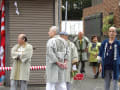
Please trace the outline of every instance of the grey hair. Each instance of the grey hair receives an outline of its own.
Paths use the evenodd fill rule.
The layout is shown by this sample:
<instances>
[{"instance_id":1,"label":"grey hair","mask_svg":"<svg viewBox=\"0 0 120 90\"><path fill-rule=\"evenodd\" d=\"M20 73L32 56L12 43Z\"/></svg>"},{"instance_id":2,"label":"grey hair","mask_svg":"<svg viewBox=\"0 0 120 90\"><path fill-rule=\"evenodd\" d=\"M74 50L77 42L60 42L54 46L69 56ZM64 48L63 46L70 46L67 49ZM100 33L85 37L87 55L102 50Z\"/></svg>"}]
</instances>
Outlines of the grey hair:
<instances>
[{"instance_id":1,"label":"grey hair","mask_svg":"<svg viewBox=\"0 0 120 90\"><path fill-rule=\"evenodd\" d=\"M116 31L114 32L117 32L117 28L113 26L112 25L109 29L109 30L112 29Z\"/></svg>"},{"instance_id":2,"label":"grey hair","mask_svg":"<svg viewBox=\"0 0 120 90\"><path fill-rule=\"evenodd\" d=\"M50 30L57 32L57 28L58 30L57 26L52 26L51 25Z\"/></svg>"}]
</instances>

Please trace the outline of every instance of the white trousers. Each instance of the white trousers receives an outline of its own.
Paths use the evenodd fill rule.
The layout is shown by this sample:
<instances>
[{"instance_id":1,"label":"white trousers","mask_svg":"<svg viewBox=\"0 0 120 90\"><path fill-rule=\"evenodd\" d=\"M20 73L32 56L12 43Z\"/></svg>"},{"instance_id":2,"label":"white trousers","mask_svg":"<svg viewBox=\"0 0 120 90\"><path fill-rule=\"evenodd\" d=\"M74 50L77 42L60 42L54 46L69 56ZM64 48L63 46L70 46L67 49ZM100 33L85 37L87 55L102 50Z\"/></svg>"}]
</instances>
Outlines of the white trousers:
<instances>
[{"instance_id":1,"label":"white trousers","mask_svg":"<svg viewBox=\"0 0 120 90\"><path fill-rule=\"evenodd\" d=\"M66 83L64 82L62 83L47 83L46 86L46 90L67 90L66 85Z\"/></svg>"}]
</instances>

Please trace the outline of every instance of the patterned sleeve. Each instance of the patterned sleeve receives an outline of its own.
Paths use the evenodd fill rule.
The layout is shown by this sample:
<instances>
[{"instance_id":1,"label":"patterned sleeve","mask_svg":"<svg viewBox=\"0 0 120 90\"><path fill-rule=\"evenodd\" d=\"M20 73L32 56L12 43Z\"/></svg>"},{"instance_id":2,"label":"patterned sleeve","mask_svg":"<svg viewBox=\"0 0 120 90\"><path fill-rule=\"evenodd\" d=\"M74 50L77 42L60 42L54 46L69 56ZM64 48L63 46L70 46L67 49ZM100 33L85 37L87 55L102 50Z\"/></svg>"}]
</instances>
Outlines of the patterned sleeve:
<instances>
[{"instance_id":1,"label":"patterned sleeve","mask_svg":"<svg viewBox=\"0 0 120 90\"><path fill-rule=\"evenodd\" d=\"M99 53L98 56L102 57L102 56L104 52L104 48L105 44L104 43L106 42L103 41L100 47Z\"/></svg>"},{"instance_id":2,"label":"patterned sleeve","mask_svg":"<svg viewBox=\"0 0 120 90\"><path fill-rule=\"evenodd\" d=\"M85 39L87 43L87 48L88 48L90 43L91 43L88 37L85 37Z\"/></svg>"},{"instance_id":3,"label":"patterned sleeve","mask_svg":"<svg viewBox=\"0 0 120 90\"><path fill-rule=\"evenodd\" d=\"M71 55L72 59L72 64L76 63L77 61L78 63L78 54L76 46L75 47L74 43L72 43L72 57Z\"/></svg>"},{"instance_id":4,"label":"patterned sleeve","mask_svg":"<svg viewBox=\"0 0 120 90\"><path fill-rule=\"evenodd\" d=\"M49 63L54 63L58 62L58 59L56 55L57 51L57 48L55 43L55 39L51 39L53 40L49 40L47 44L47 54L46 58L47 58Z\"/></svg>"},{"instance_id":5,"label":"patterned sleeve","mask_svg":"<svg viewBox=\"0 0 120 90\"><path fill-rule=\"evenodd\" d=\"M16 59L17 58L19 54L18 55L17 49L18 45L15 45L11 50L11 55L12 59Z\"/></svg>"}]
</instances>

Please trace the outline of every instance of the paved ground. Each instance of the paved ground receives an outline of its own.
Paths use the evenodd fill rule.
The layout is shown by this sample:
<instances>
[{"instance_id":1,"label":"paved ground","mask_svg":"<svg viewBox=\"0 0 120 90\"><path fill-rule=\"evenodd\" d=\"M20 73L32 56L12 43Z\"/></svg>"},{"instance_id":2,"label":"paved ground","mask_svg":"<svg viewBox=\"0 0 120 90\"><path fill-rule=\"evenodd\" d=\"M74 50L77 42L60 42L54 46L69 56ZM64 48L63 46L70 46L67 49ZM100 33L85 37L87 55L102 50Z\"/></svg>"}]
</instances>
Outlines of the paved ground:
<instances>
[{"instance_id":1,"label":"paved ground","mask_svg":"<svg viewBox=\"0 0 120 90\"><path fill-rule=\"evenodd\" d=\"M32 86L31 88L29 85L28 90L45 90L45 87L36 87ZM10 88L8 87L0 87L0 90L10 90ZM20 90L19 87L18 90Z\"/></svg>"},{"instance_id":2,"label":"paved ground","mask_svg":"<svg viewBox=\"0 0 120 90\"><path fill-rule=\"evenodd\" d=\"M100 77L97 79L93 79L93 76L91 66L90 68L88 63L85 65L87 66L86 69L86 76L84 80L80 81L73 81L72 90L104 90L104 82ZM45 87L40 87L30 86L29 85L28 90L45 90ZM0 87L0 90L9 90L9 87ZM110 89L112 90L112 88ZM18 90L20 90L19 88Z\"/></svg>"},{"instance_id":3,"label":"paved ground","mask_svg":"<svg viewBox=\"0 0 120 90\"><path fill-rule=\"evenodd\" d=\"M104 83L103 78L102 80L100 76L101 76L100 74L98 79L93 79L93 74L92 69L87 62L86 67L86 75L84 79L85 80L79 81L73 81L73 85L71 86L73 86L72 90L104 90Z\"/></svg>"}]
</instances>

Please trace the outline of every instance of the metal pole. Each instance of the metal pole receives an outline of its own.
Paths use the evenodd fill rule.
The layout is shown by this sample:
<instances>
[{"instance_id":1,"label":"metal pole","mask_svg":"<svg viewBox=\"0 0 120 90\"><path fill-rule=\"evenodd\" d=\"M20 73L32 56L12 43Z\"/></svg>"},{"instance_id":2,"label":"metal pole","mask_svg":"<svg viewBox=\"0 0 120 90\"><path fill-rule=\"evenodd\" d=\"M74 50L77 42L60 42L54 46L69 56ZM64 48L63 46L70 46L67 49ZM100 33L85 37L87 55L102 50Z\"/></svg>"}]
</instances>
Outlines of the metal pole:
<instances>
[{"instance_id":1,"label":"metal pole","mask_svg":"<svg viewBox=\"0 0 120 90\"><path fill-rule=\"evenodd\" d=\"M5 48L6 54L5 52L5 57L6 63L5 61L5 66L10 66L10 48L9 47L10 43L9 39L10 41L9 36L9 29L10 31L9 26L9 13L10 15L9 10L9 3L12 1L8 0L5 0L5 29L6 31L5 32L6 36L5 34L6 39L5 37L6 41ZM6 72L5 75L5 84L6 82L5 86L10 86L10 72Z\"/></svg>"},{"instance_id":2,"label":"metal pole","mask_svg":"<svg viewBox=\"0 0 120 90\"><path fill-rule=\"evenodd\" d=\"M67 13L68 1L66 0L66 4L65 15L65 33L67 29Z\"/></svg>"},{"instance_id":3,"label":"metal pole","mask_svg":"<svg viewBox=\"0 0 120 90\"><path fill-rule=\"evenodd\" d=\"M61 24L61 0L58 0L58 34L60 32Z\"/></svg>"}]
</instances>

